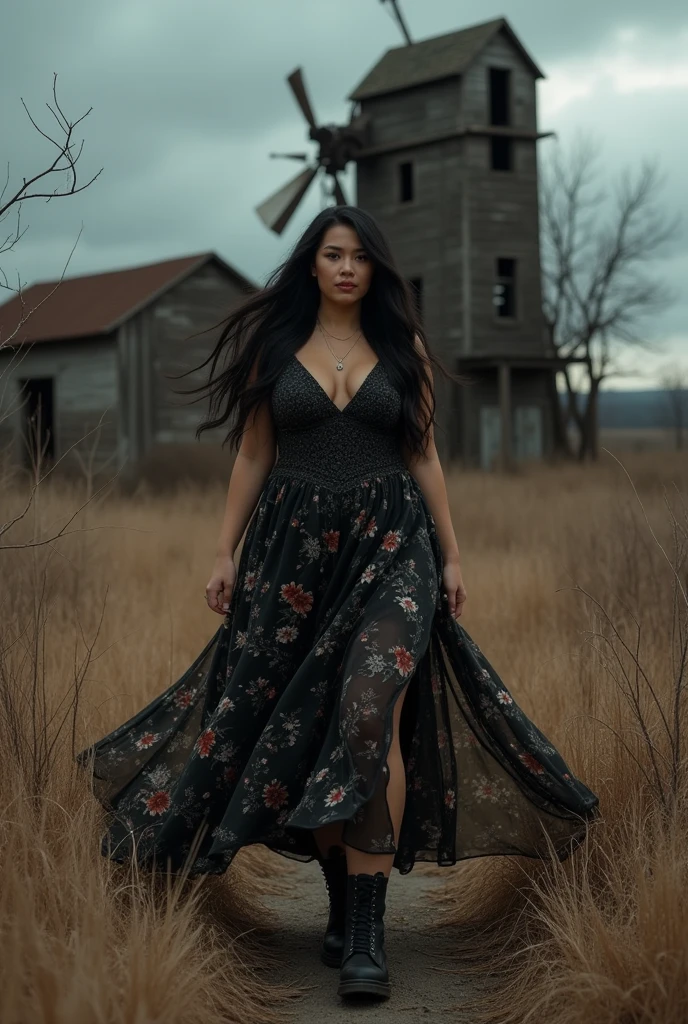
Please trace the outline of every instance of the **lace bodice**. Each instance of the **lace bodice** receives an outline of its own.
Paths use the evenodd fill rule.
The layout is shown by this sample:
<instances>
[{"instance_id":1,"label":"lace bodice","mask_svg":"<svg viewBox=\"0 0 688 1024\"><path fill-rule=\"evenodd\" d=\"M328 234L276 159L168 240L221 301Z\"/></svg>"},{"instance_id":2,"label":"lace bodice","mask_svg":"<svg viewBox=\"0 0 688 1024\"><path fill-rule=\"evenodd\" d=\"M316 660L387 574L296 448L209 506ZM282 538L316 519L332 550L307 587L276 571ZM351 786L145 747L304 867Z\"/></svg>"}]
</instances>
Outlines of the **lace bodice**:
<instances>
[{"instance_id":1,"label":"lace bodice","mask_svg":"<svg viewBox=\"0 0 688 1024\"><path fill-rule=\"evenodd\" d=\"M335 490L341 490L355 485L367 477L406 470L399 442L398 426L401 414L401 397L389 379L382 363L378 361L347 405L340 409L296 356L292 356L275 383L272 395L272 410L279 456L271 474L283 473L323 484Z\"/></svg>"}]
</instances>

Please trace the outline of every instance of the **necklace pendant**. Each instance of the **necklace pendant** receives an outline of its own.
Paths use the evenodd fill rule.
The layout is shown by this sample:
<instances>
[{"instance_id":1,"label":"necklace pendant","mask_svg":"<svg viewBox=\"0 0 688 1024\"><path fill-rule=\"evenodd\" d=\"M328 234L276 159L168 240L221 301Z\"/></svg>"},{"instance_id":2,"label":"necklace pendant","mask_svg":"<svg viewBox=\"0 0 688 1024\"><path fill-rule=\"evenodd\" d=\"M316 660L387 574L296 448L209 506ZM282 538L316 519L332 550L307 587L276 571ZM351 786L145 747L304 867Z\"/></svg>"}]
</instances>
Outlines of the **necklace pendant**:
<instances>
[{"instance_id":1,"label":"necklace pendant","mask_svg":"<svg viewBox=\"0 0 688 1024\"><path fill-rule=\"evenodd\" d=\"M337 370L342 370L343 368L343 364L340 362L338 362L336 366Z\"/></svg>"}]
</instances>

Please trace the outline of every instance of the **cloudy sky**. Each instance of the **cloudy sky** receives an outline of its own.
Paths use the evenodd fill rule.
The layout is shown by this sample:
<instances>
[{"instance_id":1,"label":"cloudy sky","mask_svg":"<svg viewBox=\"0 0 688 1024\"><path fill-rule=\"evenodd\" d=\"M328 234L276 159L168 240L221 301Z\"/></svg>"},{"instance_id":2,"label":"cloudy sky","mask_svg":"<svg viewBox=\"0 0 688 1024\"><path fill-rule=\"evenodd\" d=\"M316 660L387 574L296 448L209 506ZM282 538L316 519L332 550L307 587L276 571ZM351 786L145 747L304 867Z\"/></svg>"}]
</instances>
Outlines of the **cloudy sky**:
<instances>
[{"instance_id":1,"label":"cloudy sky","mask_svg":"<svg viewBox=\"0 0 688 1024\"><path fill-rule=\"evenodd\" d=\"M269 152L313 147L284 77L301 64L319 121L347 122L350 106L345 97L387 49L404 42L387 6L378 0L254 0L197 0L193 3L165 0L26 0L5 6L0 43L0 155L11 176L6 194L54 159L53 148L32 128L21 99L43 130L56 136L48 101L52 102L53 71L58 73L58 101L72 121L93 108L79 127L85 145L79 165L82 182L103 168L95 184L70 199L25 204L21 223L28 230L14 252L1 256L4 272L26 284L59 276L83 224L82 233L67 272L71 276L213 249L256 282L263 282L321 206L321 194L316 184L281 238L267 230L253 208L300 169L298 163L268 159ZM400 0L412 37L418 40L505 15L547 78L538 83L540 129L554 131L565 145L582 129L596 140L606 181L647 157L659 160L664 181L658 198L665 211L682 216L682 231L656 266L674 292L675 300L647 332L658 353L627 355L623 365L638 372L613 382L616 387L654 387L658 370L677 359L688 369L688 208L688 133L688 12L684 0L578 0L576 4L538 0L505 0L492 8L481 0ZM1 235L8 235L14 221L3 221ZM343 181L351 196L351 170Z\"/></svg>"}]
</instances>

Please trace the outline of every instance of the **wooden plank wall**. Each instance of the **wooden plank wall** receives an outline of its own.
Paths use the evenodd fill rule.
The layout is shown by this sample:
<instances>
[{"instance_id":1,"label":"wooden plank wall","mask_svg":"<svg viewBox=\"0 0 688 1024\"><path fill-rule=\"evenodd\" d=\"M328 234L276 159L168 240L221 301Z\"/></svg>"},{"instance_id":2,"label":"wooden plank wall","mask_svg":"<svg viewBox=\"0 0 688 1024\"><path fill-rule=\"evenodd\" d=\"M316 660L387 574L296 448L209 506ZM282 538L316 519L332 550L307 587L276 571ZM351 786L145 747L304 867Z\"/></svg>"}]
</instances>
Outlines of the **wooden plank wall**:
<instances>
[{"instance_id":1,"label":"wooden plank wall","mask_svg":"<svg viewBox=\"0 0 688 1024\"><path fill-rule=\"evenodd\" d=\"M494 370L471 373L477 382L461 390L457 404L460 410L457 420L458 434L455 455L461 458L467 466L475 467L479 464L480 444L480 408L484 405L498 406L497 376ZM524 405L538 405L542 411L544 457L550 455L552 450L552 412L546 372L535 370L511 369L511 397L512 429L516 407ZM512 430L512 448L514 443Z\"/></svg>"},{"instance_id":2,"label":"wooden plank wall","mask_svg":"<svg viewBox=\"0 0 688 1024\"><path fill-rule=\"evenodd\" d=\"M470 67L466 69L463 78L461 124L487 124L489 120L488 90L489 82L486 69L492 66L511 69L512 95L512 126L533 130L537 127L535 79L532 70L504 33L500 32L494 36Z\"/></svg>"},{"instance_id":3,"label":"wooden plank wall","mask_svg":"<svg viewBox=\"0 0 688 1024\"><path fill-rule=\"evenodd\" d=\"M419 276L423 278L424 327L438 354L450 355L461 341L463 329L461 321L462 289L462 234L459 213L461 196L461 145L459 139L416 148L410 147L359 163L357 175L357 203L377 218L388 237L399 269L408 279ZM373 145L381 141L397 141L441 129L455 127L460 96L458 78L367 101L362 108L373 118ZM399 195L399 165L406 161L413 161L415 194L412 202L401 202Z\"/></svg>"},{"instance_id":4,"label":"wooden plank wall","mask_svg":"<svg viewBox=\"0 0 688 1024\"><path fill-rule=\"evenodd\" d=\"M488 136L470 135L430 145L411 146L359 162L357 172L357 203L380 220L404 276L424 278L424 323L435 352L452 368L462 354L542 354L548 348L541 303L536 142L516 140L514 171L493 171L490 166L490 145ZM512 69L513 126L533 130L537 128L535 80L531 69L505 35L499 33L461 78L453 78L361 102L362 112L372 115L372 145L405 141L424 134L479 125L489 125L489 68L494 66ZM452 457L466 446L458 434L465 404L456 389L439 378L437 389L440 457ZM517 258L518 317L511 323L496 317L492 294L497 256ZM414 163L415 196L412 202L399 201L399 164L409 159ZM498 402L496 373L489 375L484 401ZM466 445L477 458L477 440L473 425ZM476 418L476 404L471 402L471 420Z\"/></svg>"},{"instance_id":5,"label":"wooden plank wall","mask_svg":"<svg viewBox=\"0 0 688 1024\"><path fill-rule=\"evenodd\" d=\"M11 452L13 459L21 459L22 411L19 407L20 382L21 378L52 377L54 381L55 456L60 457L74 444L85 459L91 446L95 446L95 469L99 467L117 451L118 388L117 383L117 352L114 337L37 343L13 362L10 351L0 351L0 447ZM64 462L65 469L77 469L79 460L71 453ZM83 437L96 426L102 414L104 423L97 436Z\"/></svg>"},{"instance_id":6,"label":"wooden plank wall","mask_svg":"<svg viewBox=\"0 0 688 1024\"><path fill-rule=\"evenodd\" d=\"M467 137L464 152L467 170L467 207L470 217L472 297L473 310L471 347L473 352L497 354L512 352L542 354L547 350L547 338L542 310L540 267L537 157L535 141L519 140L514 142L514 171L493 171L490 166L490 139L485 136ZM537 129L535 80L529 67L504 35L499 33L465 74L463 94L466 123L488 123L489 67L511 68L513 126L533 130ZM517 316L513 322L496 317L492 303L492 290L495 274L495 261L498 256L515 258L517 262Z\"/></svg>"},{"instance_id":7,"label":"wooden plank wall","mask_svg":"<svg viewBox=\"0 0 688 1024\"><path fill-rule=\"evenodd\" d=\"M188 375L177 381L167 379L164 374L179 374L199 365L211 352L220 329L192 338L188 336L221 321L245 295L237 282L214 263L209 263L172 289L148 310L148 335L150 339L150 382L146 385L150 409L145 428L147 445L194 442L194 430L207 413L207 400L191 402L195 396L176 395L173 390L187 389L205 383L210 367ZM205 443L218 444L226 429L204 432L200 439Z\"/></svg>"},{"instance_id":8,"label":"wooden plank wall","mask_svg":"<svg viewBox=\"0 0 688 1024\"><path fill-rule=\"evenodd\" d=\"M431 133L450 132L459 126L461 103L460 95L461 79L456 77L385 95L378 96L362 101L362 110L373 115L370 140L370 146L401 142Z\"/></svg>"}]
</instances>

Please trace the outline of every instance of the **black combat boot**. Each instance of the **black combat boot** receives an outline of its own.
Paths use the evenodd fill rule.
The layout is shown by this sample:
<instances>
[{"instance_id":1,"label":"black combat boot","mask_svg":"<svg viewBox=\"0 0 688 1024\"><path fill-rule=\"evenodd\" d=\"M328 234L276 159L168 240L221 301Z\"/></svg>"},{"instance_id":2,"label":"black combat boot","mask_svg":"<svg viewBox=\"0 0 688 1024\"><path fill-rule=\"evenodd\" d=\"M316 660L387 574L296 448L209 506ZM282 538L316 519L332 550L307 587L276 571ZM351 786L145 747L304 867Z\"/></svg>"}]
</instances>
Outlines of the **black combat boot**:
<instances>
[{"instance_id":1,"label":"black combat boot","mask_svg":"<svg viewBox=\"0 0 688 1024\"><path fill-rule=\"evenodd\" d=\"M384 944L384 921L385 903L388 878L379 870L375 875L365 874L348 875L346 919L343 953L338 994L345 997L372 996L384 999L389 998L391 990L388 974Z\"/></svg>"},{"instance_id":2,"label":"black combat boot","mask_svg":"<svg viewBox=\"0 0 688 1024\"><path fill-rule=\"evenodd\" d=\"M345 853L340 847L331 846L328 858L321 858L319 862L324 876L329 898L329 916L324 937L321 945L320 958L325 965L332 967L340 967L343 949L347 894L347 870Z\"/></svg>"}]
</instances>

